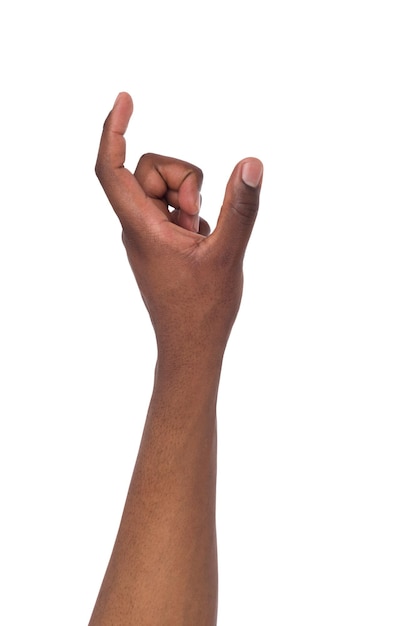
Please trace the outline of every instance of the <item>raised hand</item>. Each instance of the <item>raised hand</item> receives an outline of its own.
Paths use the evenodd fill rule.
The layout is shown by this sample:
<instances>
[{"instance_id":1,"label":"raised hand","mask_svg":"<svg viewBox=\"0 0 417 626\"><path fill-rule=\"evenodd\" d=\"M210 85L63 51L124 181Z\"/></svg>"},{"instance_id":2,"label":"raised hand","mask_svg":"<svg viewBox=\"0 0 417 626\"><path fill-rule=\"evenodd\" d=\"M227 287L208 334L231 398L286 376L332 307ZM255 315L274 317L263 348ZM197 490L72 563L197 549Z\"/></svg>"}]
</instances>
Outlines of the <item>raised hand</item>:
<instances>
[{"instance_id":1,"label":"raised hand","mask_svg":"<svg viewBox=\"0 0 417 626\"><path fill-rule=\"evenodd\" d=\"M131 266L154 325L159 347L163 348L166 339L172 345L178 342L182 349L191 341L208 342L224 349L232 325L239 307L242 287L242 263L245 251L257 214L262 172L261 161L249 157L237 164L227 185L224 201L216 228L211 235L207 222L199 218L200 196L203 177L200 169L184 161L152 154L142 156L133 175L124 167L125 153L125 132L134 107L129 94L123 93L118 96L113 109L105 122L96 167L97 175L122 225L123 239Z\"/></svg>"}]
</instances>

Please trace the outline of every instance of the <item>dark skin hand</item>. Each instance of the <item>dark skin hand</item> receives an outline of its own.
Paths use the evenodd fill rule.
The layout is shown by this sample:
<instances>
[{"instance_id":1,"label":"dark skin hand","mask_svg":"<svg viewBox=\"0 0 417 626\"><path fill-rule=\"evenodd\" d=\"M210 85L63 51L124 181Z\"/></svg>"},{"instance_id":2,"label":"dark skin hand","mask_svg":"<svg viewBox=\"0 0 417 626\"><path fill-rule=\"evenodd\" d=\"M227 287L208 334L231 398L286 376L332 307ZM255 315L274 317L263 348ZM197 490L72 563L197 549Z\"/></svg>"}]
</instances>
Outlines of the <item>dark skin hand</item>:
<instances>
[{"instance_id":1,"label":"dark skin hand","mask_svg":"<svg viewBox=\"0 0 417 626\"><path fill-rule=\"evenodd\" d=\"M158 350L154 387L140 448L115 545L91 619L90 626L170 625L214 626L217 613L217 563L215 513L216 479L216 401L224 351L240 305L243 282L243 259L257 214L263 166L258 159L248 158L237 164L228 182L217 225L211 234L207 223L199 217L202 177L200 169L184 161L152 154L143 155L133 175L125 167L125 132L134 107L130 95L121 93L104 125L96 169L100 181L122 225L124 242L131 267L154 327Z\"/></svg>"}]
</instances>

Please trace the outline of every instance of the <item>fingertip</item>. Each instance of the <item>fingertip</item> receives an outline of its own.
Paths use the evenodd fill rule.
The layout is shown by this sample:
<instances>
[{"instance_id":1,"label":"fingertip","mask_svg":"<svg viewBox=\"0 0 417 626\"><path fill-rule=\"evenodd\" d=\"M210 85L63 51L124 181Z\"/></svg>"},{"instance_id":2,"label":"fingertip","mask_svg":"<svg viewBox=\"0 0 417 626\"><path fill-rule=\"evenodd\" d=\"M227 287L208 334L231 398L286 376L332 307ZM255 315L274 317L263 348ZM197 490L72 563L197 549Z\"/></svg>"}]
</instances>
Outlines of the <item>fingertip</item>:
<instances>
[{"instance_id":1,"label":"fingertip","mask_svg":"<svg viewBox=\"0 0 417 626\"><path fill-rule=\"evenodd\" d=\"M192 225L192 228L194 232L198 233L200 229L200 218L198 214L193 216L194 217Z\"/></svg>"},{"instance_id":2,"label":"fingertip","mask_svg":"<svg viewBox=\"0 0 417 626\"><path fill-rule=\"evenodd\" d=\"M178 225L185 229L198 234L200 227L200 218L198 214L193 215L185 212L179 209L178 218Z\"/></svg>"},{"instance_id":3,"label":"fingertip","mask_svg":"<svg viewBox=\"0 0 417 626\"><path fill-rule=\"evenodd\" d=\"M116 98L113 107L104 124L105 129L110 130L123 135L126 131L130 119L133 112L133 101L129 93L125 92L120 92Z\"/></svg>"},{"instance_id":4,"label":"fingertip","mask_svg":"<svg viewBox=\"0 0 417 626\"><path fill-rule=\"evenodd\" d=\"M128 106L132 108L133 111L133 102L132 98L128 92L123 92L122 90L117 96L113 105L113 110L118 107L121 106Z\"/></svg>"},{"instance_id":5,"label":"fingertip","mask_svg":"<svg viewBox=\"0 0 417 626\"><path fill-rule=\"evenodd\" d=\"M241 175L242 181L248 186L255 189L260 185L262 179L263 173L263 166L262 162L258 159L253 157L246 159L242 162Z\"/></svg>"}]
</instances>

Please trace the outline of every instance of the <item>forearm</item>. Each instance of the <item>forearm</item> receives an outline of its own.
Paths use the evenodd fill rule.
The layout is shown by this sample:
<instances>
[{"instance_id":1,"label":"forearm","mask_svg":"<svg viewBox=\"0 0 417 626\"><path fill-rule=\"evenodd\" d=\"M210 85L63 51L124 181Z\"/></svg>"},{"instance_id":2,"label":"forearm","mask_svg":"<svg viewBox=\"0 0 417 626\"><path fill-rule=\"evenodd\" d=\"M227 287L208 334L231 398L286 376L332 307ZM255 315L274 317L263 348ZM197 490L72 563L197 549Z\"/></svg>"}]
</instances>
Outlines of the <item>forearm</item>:
<instances>
[{"instance_id":1,"label":"forearm","mask_svg":"<svg viewBox=\"0 0 417 626\"><path fill-rule=\"evenodd\" d=\"M115 546L91 622L89 626L152 624L212 626L216 622L217 602L217 562L215 516L216 464L216 404L221 364L221 355L190 353L184 352L179 360L168 351L159 357L155 372L155 384L140 448Z\"/></svg>"}]
</instances>

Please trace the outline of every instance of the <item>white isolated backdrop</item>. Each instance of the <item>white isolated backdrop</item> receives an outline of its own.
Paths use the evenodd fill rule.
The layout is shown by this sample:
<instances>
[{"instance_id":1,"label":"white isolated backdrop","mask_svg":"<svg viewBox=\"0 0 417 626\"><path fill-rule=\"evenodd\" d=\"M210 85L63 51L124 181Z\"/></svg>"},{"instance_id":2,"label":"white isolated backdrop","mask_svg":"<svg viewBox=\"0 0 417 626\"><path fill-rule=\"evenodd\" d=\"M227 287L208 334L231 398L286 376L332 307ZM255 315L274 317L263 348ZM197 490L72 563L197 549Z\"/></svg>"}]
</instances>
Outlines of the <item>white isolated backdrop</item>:
<instances>
[{"instance_id":1,"label":"white isolated backdrop","mask_svg":"<svg viewBox=\"0 0 417 626\"><path fill-rule=\"evenodd\" d=\"M265 167L260 213L246 257L244 298L225 358L219 401L219 460L218 515L220 582L219 626L390 625L416 625L417 546L416 249L417 48L415 2L401 0L240 2L84 2L64 4L44 0L3 4L0 17L2 65L0 253L1 257L0 422L1 503L0 624L87 625L116 533L151 391L155 350L151 327L125 258L119 226L93 172L102 123L119 90L130 91L136 108L128 133L128 166L133 168L142 152L154 151L194 162L204 170L203 214L214 226L227 178L235 163L245 156L259 156Z\"/></svg>"}]
</instances>

